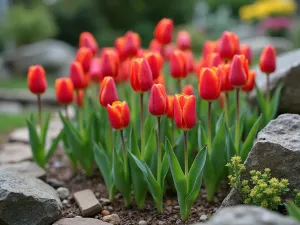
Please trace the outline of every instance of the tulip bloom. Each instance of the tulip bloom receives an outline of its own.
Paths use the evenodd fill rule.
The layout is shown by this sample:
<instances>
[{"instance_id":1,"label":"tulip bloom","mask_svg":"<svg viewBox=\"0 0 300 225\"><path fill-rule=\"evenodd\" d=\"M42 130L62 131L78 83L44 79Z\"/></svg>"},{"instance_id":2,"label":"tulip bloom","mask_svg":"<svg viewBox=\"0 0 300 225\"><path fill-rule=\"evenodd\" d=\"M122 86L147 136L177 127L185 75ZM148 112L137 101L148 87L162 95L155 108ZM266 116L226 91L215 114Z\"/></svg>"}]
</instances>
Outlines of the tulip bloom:
<instances>
[{"instance_id":1,"label":"tulip bloom","mask_svg":"<svg viewBox=\"0 0 300 225\"><path fill-rule=\"evenodd\" d=\"M125 37L124 48L124 54L128 57L136 56L140 48L141 42L139 35L137 33L130 31L129 31L125 34L124 39Z\"/></svg>"},{"instance_id":2,"label":"tulip bloom","mask_svg":"<svg viewBox=\"0 0 300 225\"><path fill-rule=\"evenodd\" d=\"M192 129L195 126L197 118L196 117L196 100L194 95L176 94L174 100L174 118L176 126L181 129L185 131Z\"/></svg>"},{"instance_id":3,"label":"tulip bloom","mask_svg":"<svg viewBox=\"0 0 300 225\"><path fill-rule=\"evenodd\" d=\"M179 49L183 50L190 49L191 47L191 39L190 34L186 31L179 31L177 37L177 39L176 44Z\"/></svg>"},{"instance_id":4,"label":"tulip bloom","mask_svg":"<svg viewBox=\"0 0 300 225\"><path fill-rule=\"evenodd\" d=\"M235 55L232 62L230 66L229 75L229 81L233 86L237 87L241 87L245 85L247 81L248 77L249 70L248 68L248 64L247 60L244 55Z\"/></svg>"},{"instance_id":5,"label":"tulip bloom","mask_svg":"<svg viewBox=\"0 0 300 225\"><path fill-rule=\"evenodd\" d=\"M261 71L267 74L267 75L274 72L276 69L276 53L275 48L271 45L267 45L263 50L260 56L259 64Z\"/></svg>"},{"instance_id":6,"label":"tulip bloom","mask_svg":"<svg viewBox=\"0 0 300 225\"><path fill-rule=\"evenodd\" d=\"M120 37L116 39L114 43L115 49L116 49L119 56L119 58L121 61L125 60L127 56L126 57L125 50L125 37Z\"/></svg>"},{"instance_id":7,"label":"tulip bloom","mask_svg":"<svg viewBox=\"0 0 300 225\"><path fill-rule=\"evenodd\" d=\"M233 91L234 90L234 86L229 82L229 75L230 65L228 64L222 64L217 68L219 68L221 77L221 90L222 92L226 92Z\"/></svg>"},{"instance_id":8,"label":"tulip bloom","mask_svg":"<svg viewBox=\"0 0 300 225\"><path fill-rule=\"evenodd\" d=\"M113 128L117 130L121 130L125 128L129 125L130 119L130 111L128 105L125 101L121 102L120 101L116 101L111 104L108 104L107 107L109 119L110 123Z\"/></svg>"},{"instance_id":9,"label":"tulip bloom","mask_svg":"<svg viewBox=\"0 0 300 225\"><path fill-rule=\"evenodd\" d=\"M222 62L222 60L219 53L210 53L212 54L208 54L206 58L205 65L205 66L210 68L213 67L218 67Z\"/></svg>"},{"instance_id":10,"label":"tulip bloom","mask_svg":"<svg viewBox=\"0 0 300 225\"><path fill-rule=\"evenodd\" d=\"M190 73L194 72L194 59L193 52L190 50L186 50L185 52L184 50L185 57L186 55L186 60L188 73Z\"/></svg>"},{"instance_id":11,"label":"tulip bloom","mask_svg":"<svg viewBox=\"0 0 300 225\"><path fill-rule=\"evenodd\" d=\"M213 41L205 41L203 46L202 53L202 54L204 58L208 55L212 53L218 52L217 51L217 42Z\"/></svg>"},{"instance_id":12,"label":"tulip bloom","mask_svg":"<svg viewBox=\"0 0 300 225\"><path fill-rule=\"evenodd\" d=\"M150 90L153 84L153 79L151 69L149 65L149 64L145 58L137 58L132 61L130 79L131 85L134 90L134 91L142 93L147 91Z\"/></svg>"},{"instance_id":13,"label":"tulip bloom","mask_svg":"<svg viewBox=\"0 0 300 225\"><path fill-rule=\"evenodd\" d=\"M79 62L74 61L74 62L71 63L69 75L73 83L74 89L76 90L85 88L86 84L86 80L82 66Z\"/></svg>"},{"instance_id":14,"label":"tulip bloom","mask_svg":"<svg viewBox=\"0 0 300 225\"><path fill-rule=\"evenodd\" d=\"M166 114L168 109L168 100L166 92L164 86L160 84L154 84L152 87L150 94L149 102L148 107L150 113L155 116L162 116Z\"/></svg>"},{"instance_id":15,"label":"tulip bloom","mask_svg":"<svg viewBox=\"0 0 300 225\"><path fill-rule=\"evenodd\" d=\"M194 89L192 85L187 85L185 86L184 87L182 93L186 94L187 95L194 95L195 94Z\"/></svg>"},{"instance_id":16,"label":"tulip bloom","mask_svg":"<svg viewBox=\"0 0 300 225\"><path fill-rule=\"evenodd\" d=\"M186 77L188 73L187 61L186 56L184 52L180 50L174 50L172 54L171 53L170 64L170 72L172 76L173 77L177 79L182 79Z\"/></svg>"},{"instance_id":17,"label":"tulip bloom","mask_svg":"<svg viewBox=\"0 0 300 225\"><path fill-rule=\"evenodd\" d=\"M163 51L163 56L165 60L170 60L172 54L175 49L175 46L172 44L168 44L164 46Z\"/></svg>"},{"instance_id":18,"label":"tulip bloom","mask_svg":"<svg viewBox=\"0 0 300 225\"><path fill-rule=\"evenodd\" d=\"M116 78L115 76L115 79L116 83L123 83L127 81L130 75L131 65L131 59L129 58L120 63L118 71L118 74Z\"/></svg>"},{"instance_id":19,"label":"tulip bloom","mask_svg":"<svg viewBox=\"0 0 300 225\"><path fill-rule=\"evenodd\" d=\"M47 87L46 73L43 67L39 65L33 65L35 66L30 66L28 70L27 82L29 90L34 94L38 95L42 94L46 91Z\"/></svg>"},{"instance_id":20,"label":"tulip bloom","mask_svg":"<svg viewBox=\"0 0 300 225\"><path fill-rule=\"evenodd\" d=\"M218 68L214 67L212 69L208 68L203 68L201 71L199 78L199 93L202 99L203 99L210 102L218 99L220 95L221 91L221 81L220 72Z\"/></svg>"},{"instance_id":21,"label":"tulip bloom","mask_svg":"<svg viewBox=\"0 0 300 225\"><path fill-rule=\"evenodd\" d=\"M157 79L159 76L161 72L161 70L163 66L163 59L159 52L150 52L148 53L146 53L145 56L146 59L149 64L150 68L151 68L153 80Z\"/></svg>"},{"instance_id":22,"label":"tulip bloom","mask_svg":"<svg viewBox=\"0 0 300 225\"><path fill-rule=\"evenodd\" d=\"M89 75L92 81L98 82L102 80L103 78L101 66L102 62L102 59L98 58L94 58L91 63L89 73Z\"/></svg>"},{"instance_id":23,"label":"tulip bloom","mask_svg":"<svg viewBox=\"0 0 300 225\"><path fill-rule=\"evenodd\" d=\"M239 40L237 36L235 34L231 32L225 31L222 35L220 41L219 39L218 47L218 51L220 54L221 58L225 60L229 60L233 58L234 55L238 53L239 49Z\"/></svg>"},{"instance_id":24,"label":"tulip bloom","mask_svg":"<svg viewBox=\"0 0 300 225\"><path fill-rule=\"evenodd\" d=\"M93 57L93 53L91 49L84 47L80 48L79 48L76 55L75 61L77 61L81 64L85 74L89 72L91 62Z\"/></svg>"},{"instance_id":25,"label":"tulip bloom","mask_svg":"<svg viewBox=\"0 0 300 225\"><path fill-rule=\"evenodd\" d=\"M244 55L245 55L246 59L248 60L248 64L251 65L252 63L252 51L250 45L246 44L242 44L241 46L240 44L240 50L239 54Z\"/></svg>"},{"instance_id":26,"label":"tulip bloom","mask_svg":"<svg viewBox=\"0 0 300 225\"><path fill-rule=\"evenodd\" d=\"M153 81L154 84L160 84L165 86L165 81L163 73L161 72L158 78Z\"/></svg>"},{"instance_id":27,"label":"tulip bloom","mask_svg":"<svg viewBox=\"0 0 300 225\"><path fill-rule=\"evenodd\" d=\"M83 32L80 34L79 43L79 47L82 48L80 47L85 47L91 49L91 50L93 54L93 55L97 55L96 54L98 50L98 45L94 37L91 33L87 32Z\"/></svg>"},{"instance_id":28,"label":"tulip bloom","mask_svg":"<svg viewBox=\"0 0 300 225\"><path fill-rule=\"evenodd\" d=\"M102 55L101 72L103 76L107 76L116 77L118 73L119 62L119 58L117 54L114 50L105 50Z\"/></svg>"},{"instance_id":29,"label":"tulip bloom","mask_svg":"<svg viewBox=\"0 0 300 225\"><path fill-rule=\"evenodd\" d=\"M159 41L162 44L168 44L172 41L172 37L173 33L174 25L172 20L167 18L163 18L158 22L154 31L154 35L155 39Z\"/></svg>"},{"instance_id":30,"label":"tulip bloom","mask_svg":"<svg viewBox=\"0 0 300 225\"><path fill-rule=\"evenodd\" d=\"M55 87L57 102L61 104L66 105L71 104L73 101L73 95L74 91L73 84L70 78L57 78L55 82Z\"/></svg>"},{"instance_id":31,"label":"tulip bloom","mask_svg":"<svg viewBox=\"0 0 300 225\"><path fill-rule=\"evenodd\" d=\"M249 73L248 77L247 82L242 88L243 91L246 92L250 92L254 89L255 85L255 81L256 75L255 70L251 70Z\"/></svg>"},{"instance_id":32,"label":"tulip bloom","mask_svg":"<svg viewBox=\"0 0 300 225\"><path fill-rule=\"evenodd\" d=\"M83 90L79 90L77 93L75 100L75 102L79 108L82 108L84 103L84 92ZM80 109L79 112L80 113L81 113Z\"/></svg>"},{"instance_id":33,"label":"tulip bloom","mask_svg":"<svg viewBox=\"0 0 300 225\"><path fill-rule=\"evenodd\" d=\"M167 117L170 118L174 118L174 96L169 95L167 96L168 98L168 104Z\"/></svg>"},{"instance_id":34,"label":"tulip bloom","mask_svg":"<svg viewBox=\"0 0 300 225\"><path fill-rule=\"evenodd\" d=\"M102 106L106 108L109 103L110 105L114 102L118 100L118 95L115 83L113 78L111 77L105 77L101 84L99 96L99 101Z\"/></svg>"},{"instance_id":35,"label":"tulip bloom","mask_svg":"<svg viewBox=\"0 0 300 225\"><path fill-rule=\"evenodd\" d=\"M162 50L163 48L161 43L155 39L151 40L151 41L149 45L149 50L153 52L157 52L162 53Z\"/></svg>"}]
</instances>

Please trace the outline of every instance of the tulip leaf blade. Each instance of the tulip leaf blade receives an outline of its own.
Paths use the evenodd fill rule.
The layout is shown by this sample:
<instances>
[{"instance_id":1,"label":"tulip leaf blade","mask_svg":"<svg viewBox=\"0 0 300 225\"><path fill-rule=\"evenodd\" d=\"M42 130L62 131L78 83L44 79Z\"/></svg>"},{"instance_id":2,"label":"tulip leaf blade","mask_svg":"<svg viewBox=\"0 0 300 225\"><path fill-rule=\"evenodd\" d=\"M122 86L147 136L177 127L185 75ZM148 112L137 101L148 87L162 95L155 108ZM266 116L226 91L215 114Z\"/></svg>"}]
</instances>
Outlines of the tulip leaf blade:
<instances>
[{"instance_id":1,"label":"tulip leaf blade","mask_svg":"<svg viewBox=\"0 0 300 225\"><path fill-rule=\"evenodd\" d=\"M155 128L153 127L148 137L147 142L145 146L144 153L144 158L143 156L144 161L148 163L149 162L151 161L153 156L155 155L156 149L156 145L153 143L156 143L155 130Z\"/></svg>"},{"instance_id":2,"label":"tulip leaf blade","mask_svg":"<svg viewBox=\"0 0 300 225\"><path fill-rule=\"evenodd\" d=\"M296 221L300 222L300 208L298 208L294 202L290 202L286 204L285 203L289 216L290 216L296 220Z\"/></svg>"},{"instance_id":3,"label":"tulip leaf blade","mask_svg":"<svg viewBox=\"0 0 300 225\"><path fill-rule=\"evenodd\" d=\"M162 146L162 152L164 153L162 161L161 176L161 181L159 181L161 184L162 190L164 190L164 187L165 179L168 173L169 169L168 155L167 155L164 144L160 145Z\"/></svg>"},{"instance_id":4,"label":"tulip leaf blade","mask_svg":"<svg viewBox=\"0 0 300 225\"><path fill-rule=\"evenodd\" d=\"M49 162L48 161L53 154L56 150L59 143L62 139L64 134L64 130L62 129L55 139L53 140L48 152L46 153L46 157L45 162Z\"/></svg>"},{"instance_id":5,"label":"tulip leaf blade","mask_svg":"<svg viewBox=\"0 0 300 225\"><path fill-rule=\"evenodd\" d=\"M283 87L283 83L280 83L278 87L276 89L271 100L269 110L270 110L269 113L269 119L268 117L269 121L268 122L274 118L275 118L276 114L278 110L278 106L280 101L281 92Z\"/></svg>"},{"instance_id":6,"label":"tulip leaf blade","mask_svg":"<svg viewBox=\"0 0 300 225\"><path fill-rule=\"evenodd\" d=\"M41 142L43 145L44 147L46 144L47 132L48 130L50 118L50 113L48 113L44 124L43 125L41 129Z\"/></svg>"}]
</instances>

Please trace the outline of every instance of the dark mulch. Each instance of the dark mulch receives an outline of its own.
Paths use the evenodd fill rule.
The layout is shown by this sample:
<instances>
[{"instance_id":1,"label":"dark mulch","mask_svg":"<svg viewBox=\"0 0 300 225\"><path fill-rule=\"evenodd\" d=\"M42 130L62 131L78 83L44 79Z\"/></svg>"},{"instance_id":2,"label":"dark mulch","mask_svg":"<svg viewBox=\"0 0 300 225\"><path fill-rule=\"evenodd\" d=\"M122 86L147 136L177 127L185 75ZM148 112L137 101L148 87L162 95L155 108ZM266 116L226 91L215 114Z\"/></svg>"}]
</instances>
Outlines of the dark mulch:
<instances>
[{"instance_id":1,"label":"dark mulch","mask_svg":"<svg viewBox=\"0 0 300 225\"><path fill-rule=\"evenodd\" d=\"M148 224L192 224L196 222L200 222L200 216L204 214L210 217L218 208L228 192L228 187L224 184L220 191L216 196L213 203L209 203L206 199L206 194L205 189L202 188L198 198L192 209L192 212L188 221L184 222L180 220L178 203L175 194L167 191L165 200L164 201L164 214L157 214L155 207L150 195L146 201L146 207L142 210L138 209L134 203L131 207L125 209L121 195L117 194L114 202L107 206L102 207L112 213L118 214L121 219L121 225L136 225L140 220L144 220L148 222ZM72 218L76 216L80 216L80 210L76 204L73 196L74 192L86 189L91 189L95 194L98 199L103 198L108 198L108 194L102 177L99 171L95 167L95 174L91 177L87 177L81 172L74 174L69 161L62 149L59 149L54 155L50 161L47 170L47 179L55 179L61 181L65 187L69 188L71 195L69 196L68 203L63 204L63 218ZM102 219L101 211L93 218Z\"/></svg>"}]
</instances>

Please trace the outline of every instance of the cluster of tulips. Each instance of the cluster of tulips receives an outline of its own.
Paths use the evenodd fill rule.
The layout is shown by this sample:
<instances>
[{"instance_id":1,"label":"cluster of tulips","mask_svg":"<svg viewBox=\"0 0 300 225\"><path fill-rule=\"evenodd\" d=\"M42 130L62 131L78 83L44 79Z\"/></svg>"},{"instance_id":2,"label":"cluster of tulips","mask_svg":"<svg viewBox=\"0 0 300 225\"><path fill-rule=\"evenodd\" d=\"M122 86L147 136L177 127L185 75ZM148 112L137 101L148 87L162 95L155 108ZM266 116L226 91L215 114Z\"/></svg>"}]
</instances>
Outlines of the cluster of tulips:
<instances>
[{"instance_id":1,"label":"cluster of tulips","mask_svg":"<svg viewBox=\"0 0 300 225\"><path fill-rule=\"evenodd\" d=\"M245 159L252 146L256 134L261 125L261 116L257 116L259 111L250 109L245 101L241 100L241 92L249 93L255 86L255 72L248 68L252 61L251 48L247 45L240 45L238 36L226 30L218 41L206 41L200 60L195 60L191 48L191 38L187 31L179 31L175 45L171 43L174 25L171 19L165 18L158 22L154 32L154 38L147 49L141 49L141 40L138 34L130 31L123 36L116 39L114 47L105 47L99 50L98 45L91 33L83 32L80 36L79 47L75 60L71 63L69 77L58 78L55 83L57 101L66 107L64 116L60 114L64 127L60 134L53 141L49 151L45 151L45 142L49 119L42 123L40 95L45 92L47 86L44 68L38 65L30 67L28 74L28 87L38 98L40 132L36 131L34 120L28 120L30 139L35 160L39 165L44 167L47 161L56 148L59 141L62 140L66 152L76 169L80 166L88 176L92 174L95 160L103 176L110 196L112 201L117 190L123 195L126 207L132 202L132 190L137 207L143 208L146 196L149 191L159 212L163 212L163 197L167 188L176 188L182 220L187 219L201 188L202 179L205 184L208 200L212 202L214 194L218 189L221 181L227 174L226 164L232 156L238 155ZM275 116L280 90L276 91L272 99L269 90L265 98L257 88L262 113L266 123ZM267 74L268 82L270 74L276 70L276 52L270 44L263 51L260 58L260 69ZM75 119L68 118L67 108L74 100L77 114ZM145 104L148 99L148 110L150 114L146 116ZM199 96L194 89L194 83L198 84ZM164 75L169 66L170 77ZM174 96L166 94L177 92ZM137 129L140 135L135 135ZM182 90L182 83L186 84ZM125 128L131 126L130 130Z\"/></svg>"}]
</instances>

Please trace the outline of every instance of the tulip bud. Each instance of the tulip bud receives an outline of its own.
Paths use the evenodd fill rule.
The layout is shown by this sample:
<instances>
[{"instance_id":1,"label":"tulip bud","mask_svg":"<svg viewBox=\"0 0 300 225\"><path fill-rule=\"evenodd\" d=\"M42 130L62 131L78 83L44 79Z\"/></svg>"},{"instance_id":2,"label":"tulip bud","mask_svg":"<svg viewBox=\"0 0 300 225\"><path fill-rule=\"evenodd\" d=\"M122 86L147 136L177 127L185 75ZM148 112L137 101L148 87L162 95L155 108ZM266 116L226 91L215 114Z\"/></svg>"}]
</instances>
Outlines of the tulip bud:
<instances>
[{"instance_id":1,"label":"tulip bud","mask_svg":"<svg viewBox=\"0 0 300 225\"><path fill-rule=\"evenodd\" d=\"M153 81L153 84L160 84L165 86L165 83L164 74L161 72L158 78Z\"/></svg>"},{"instance_id":2,"label":"tulip bud","mask_svg":"<svg viewBox=\"0 0 300 225\"><path fill-rule=\"evenodd\" d=\"M146 92L151 89L151 88L153 84L153 79L151 69L146 59L144 58L137 58L132 61L130 77L130 81L131 85L134 90L134 91L144 93L142 92Z\"/></svg>"},{"instance_id":3,"label":"tulip bud","mask_svg":"<svg viewBox=\"0 0 300 225\"><path fill-rule=\"evenodd\" d=\"M57 102L64 105L71 104L73 101L73 95L74 91L73 84L70 78L59 78L55 80L55 89Z\"/></svg>"},{"instance_id":4,"label":"tulip bud","mask_svg":"<svg viewBox=\"0 0 300 225\"><path fill-rule=\"evenodd\" d=\"M197 118L196 115L196 102L195 97L194 95L176 94L174 100L174 118L176 126L181 129L185 131L191 129L195 126Z\"/></svg>"},{"instance_id":5,"label":"tulip bud","mask_svg":"<svg viewBox=\"0 0 300 225\"><path fill-rule=\"evenodd\" d=\"M222 62L222 60L219 53L210 53L212 54L208 54L206 58L205 66L210 68L213 67L218 67Z\"/></svg>"},{"instance_id":6,"label":"tulip bud","mask_svg":"<svg viewBox=\"0 0 300 225\"><path fill-rule=\"evenodd\" d=\"M217 68L219 68L221 79L221 90L222 92L226 92L234 90L234 86L229 82L229 75L230 65L228 64L222 64Z\"/></svg>"},{"instance_id":7,"label":"tulip bud","mask_svg":"<svg viewBox=\"0 0 300 225\"><path fill-rule=\"evenodd\" d=\"M80 48L79 48L76 55L75 61L78 61L82 66L83 70L85 74L89 72L91 62L93 58L93 51L92 53L91 49L84 47Z\"/></svg>"},{"instance_id":8,"label":"tulip bud","mask_svg":"<svg viewBox=\"0 0 300 225\"><path fill-rule=\"evenodd\" d=\"M28 70L27 82L29 90L34 94L35 94L39 95L44 93L45 92L47 88L47 84L46 75L45 71L43 67L39 65L33 65L35 66L30 66Z\"/></svg>"},{"instance_id":9,"label":"tulip bud","mask_svg":"<svg viewBox=\"0 0 300 225\"><path fill-rule=\"evenodd\" d=\"M125 101L121 102L120 101L116 101L111 104L108 104L107 107L109 119L111 125L114 129L121 130L125 128L129 125L130 119L130 111L128 105Z\"/></svg>"},{"instance_id":10,"label":"tulip bud","mask_svg":"<svg viewBox=\"0 0 300 225\"><path fill-rule=\"evenodd\" d=\"M93 55L97 55L96 54L98 50L98 45L94 37L91 33L87 32L83 32L80 34L79 43L79 47L82 48L80 47L85 47L91 49L91 50L93 54Z\"/></svg>"},{"instance_id":11,"label":"tulip bud","mask_svg":"<svg viewBox=\"0 0 300 225\"><path fill-rule=\"evenodd\" d=\"M203 57L206 58L206 56L212 53L218 52L217 51L217 42L213 41L205 41L203 46L202 53Z\"/></svg>"},{"instance_id":12,"label":"tulip bud","mask_svg":"<svg viewBox=\"0 0 300 225\"><path fill-rule=\"evenodd\" d=\"M146 59L149 64L150 68L151 68L152 76L154 80L157 79L160 74L161 70L163 66L163 59L159 52L150 52L148 53L146 53L145 56Z\"/></svg>"},{"instance_id":13,"label":"tulip bud","mask_svg":"<svg viewBox=\"0 0 300 225\"><path fill-rule=\"evenodd\" d=\"M260 56L259 64L260 66L261 71L267 74L273 73L276 69L276 53L275 48L271 45L267 45L263 50Z\"/></svg>"},{"instance_id":14,"label":"tulip bud","mask_svg":"<svg viewBox=\"0 0 300 225\"><path fill-rule=\"evenodd\" d=\"M246 84L248 76L248 63L244 55L235 55L232 62L230 66L229 75L229 81L233 86L240 87L244 86Z\"/></svg>"},{"instance_id":15,"label":"tulip bud","mask_svg":"<svg viewBox=\"0 0 300 225\"><path fill-rule=\"evenodd\" d=\"M168 109L168 100L166 92L164 86L160 84L154 84L151 89L148 107L150 114L151 114L155 116L162 116L166 114Z\"/></svg>"},{"instance_id":16,"label":"tulip bud","mask_svg":"<svg viewBox=\"0 0 300 225\"><path fill-rule=\"evenodd\" d=\"M184 52L186 60L188 73L190 73L194 72L194 59L193 52L191 50L188 50L184 51Z\"/></svg>"},{"instance_id":17,"label":"tulip bud","mask_svg":"<svg viewBox=\"0 0 300 225\"><path fill-rule=\"evenodd\" d=\"M114 43L115 48L119 56L119 58L121 61L125 60L127 56L126 57L125 50L125 37L120 37L116 39Z\"/></svg>"},{"instance_id":18,"label":"tulip bud","mask_svg":"<svg viewBox=\"0 0 300 225\"><path fill-rule=\"evenodd\" d=\"M168 98L168 104L167 117L170 118L174 118L174 96L167 95L169 96L167 96Z\"/></svg>"},{"instance_id":19,"label":"tulip bud","mask_svg":"<svg viewBox=\"0 0 300 225\"><path fill-rule=\"evenodd\" d=\"M162 44L158 41L155 39L151 40L151 41L149 45L149 50L153 52L157 52L162 53Z\"/></svg>"},{"instance_id":20,"label":"tulip bud","mask_svg":"<svg viewBox=\"0 0 300 225\"><path fill-rule=\"evenodd\" d=\"M101 84L99 96L99 101L102 106L106 108L109 103L110 105L114 102L118 100L118 95L115 83L113 78L111 77L105 77Z\"/></svg>"},{"instance_id":21,"label":"tulip bud","mask_svg":"<svg viewBox=\"0 0 300 225\"><path fill-rule=\"evenodd\" d=\"M175 49L175 46L172 44L168 44L164 46L163 51L163 56L165 60L170 60L172 54Z\"/></svg>"},{"instance_id":22,"label":"tulip bud","mask_svg":"<svg viewBox=\"0 0 300 225\"><path fill-rule=\"evenodd\" d=\"M190 49L191 47L191 39L190 34L186 31L179 31L177 37L177 39L176 43L178 48L182 50Z\"/></svg>"},{"instance_id":23,"label":"tulip bud","mask_svg":"<svg viewBox=\"0 0 300 225\"><path fill-rule=\"evenodd\" d=\"M84 92L83 90L79 90L76 95L75 102L79 108L82 108L83 107L84 99Z\"/></svg>"},{"instance_id":24,"label":"tulip bud","mask_svg":"<svg viewBox=\"0 0 300 225\"><path fill-rule=\"evenodd\" d=\"M118 71L118 74L116 78L115 76L115 79L116 83L123 83L127 81L130 75L131 65L131 59L129 58L120 63Z\"/></svg>"},{"instance_id":25,"label":"tulip bud","mask_svg":"<svg viewBox=\"0 0 300 225\"><path fill-rule=\"evenodd\" d=\"M186 77L188 73L187 62L186 56L184 52L180 50L174 50L172 54L171 53L170 64L170 72L173 78L182 79Z\"/></svg>"},{"instance_id":26,"label":"tulip bud","mask_svg":"<svg viewBox=\"0 0 300 225\"><path fill-rule=\"evenodd\" d=\"M138 34L131 31L129 31L125 34L124 39L125 37L124 48L124 54L128 57L136 56L140 48L141 42L140 38Z\"/></svg>"},{"instance_id":27,"label":"tulip bud","mask_svg":"<svg viewBox=\"0 0 300 225\"><path fill-rule=\"evenodd\" d=\"M243 91L247 92L251 92L254 88L255 84L255 80L256 76L255 70L250 70L248 76L247 82L242 88Z\"/></svg>"},{"instance_id":28,"label":"tulip bud","mask_svg":"<svg viewBox=\"0 0 300 225\"><path fill-rule=\"evenodd\" d=\"M248 60L248 64L251 65L252 63L252 51L250 45L246 44L242 44L241 46L240 44L240 53L238 54L245 55L246 59Z\"/></svg>"},{"instance_id":29,"label":"tulip bud","mask_svg":"<svg viewBox=\"0 0 300 225\"><path fill-rule=\"evenodd\" d=\"M237 36L231 32L225 31L222 35L220 41L219 39L218 47L218 51L220 54L221 58L225 60L229 60L233 58L234 55L238 53L239 45L239 41Z\"/></svg>"},{"instance_id":30,"label":"tulip bud","mask_svg":"<svg viewBox=\"0 0 300 225\"><path fill-rule=\"evenodd\" d=\"M154 31L154 35L155 39L156 39L162 44L168 44L172 41L172 37L173 33L174 25L172 20L167 18L162 18L157 24Z\"/></svg>"},{"instance_id":31,"label":"tulip bud","mask_svg":"<svg viewBox=\"0 0 300 225\"><path fill-rule=\"evenodd\" d=\"M103 78L101 67L102 61L102 59L98 58L94 58L91 63L90 69L89 72L90 77L92 81L98 82L102 80Z\"/></svg>"},{"instance_id":32,"label":"tulip bud","mask_svg":"<svg viewBox=\"0 0 300 225\"><path fill-rule=\"evenodd\" d=\"M75 61L71 63L69 76L70 76L71 79L75 90L80 89L81 89L85 88L86 84L86 79L84 75L83 68L82 70L82 65L78 62Z\"/></svg>"},{"instance_id":33,"label":"tulip bud","mask_svg":"<svg viewBox=\"0 0 300 225\"><path fill-rule=\"evenodd\" d=\"M212 69L208 68L203 68L201 71L199 78L199 91L200 97L204 100L209 101L213 101L218 99L220 95L221 91L221 83L220 72L218 68L214 67Z\"/></svg>"},{"instance_id":34,"label":"tulip bud","mask_svg":"<svg viewBox=\"0 0 300 225\"><path fill-rule=\"evenodd\" d=\"M194 89L192 85L188 84L190 85L185 85L182 92L183 93L187 95L195 95Z\"/></svg>"},{"instance_id":35,"label":"tulip bud","mask_svg":"<svg viewBox=\"0 0 300 225\"><path fill-rule=\"evenodd\" d=\"M105 50L102 55L101 72L103 76L107 76L116 77L118 73L119 62L119 58L117 54L114 50Z\"/></svg>"}]
</instances>

